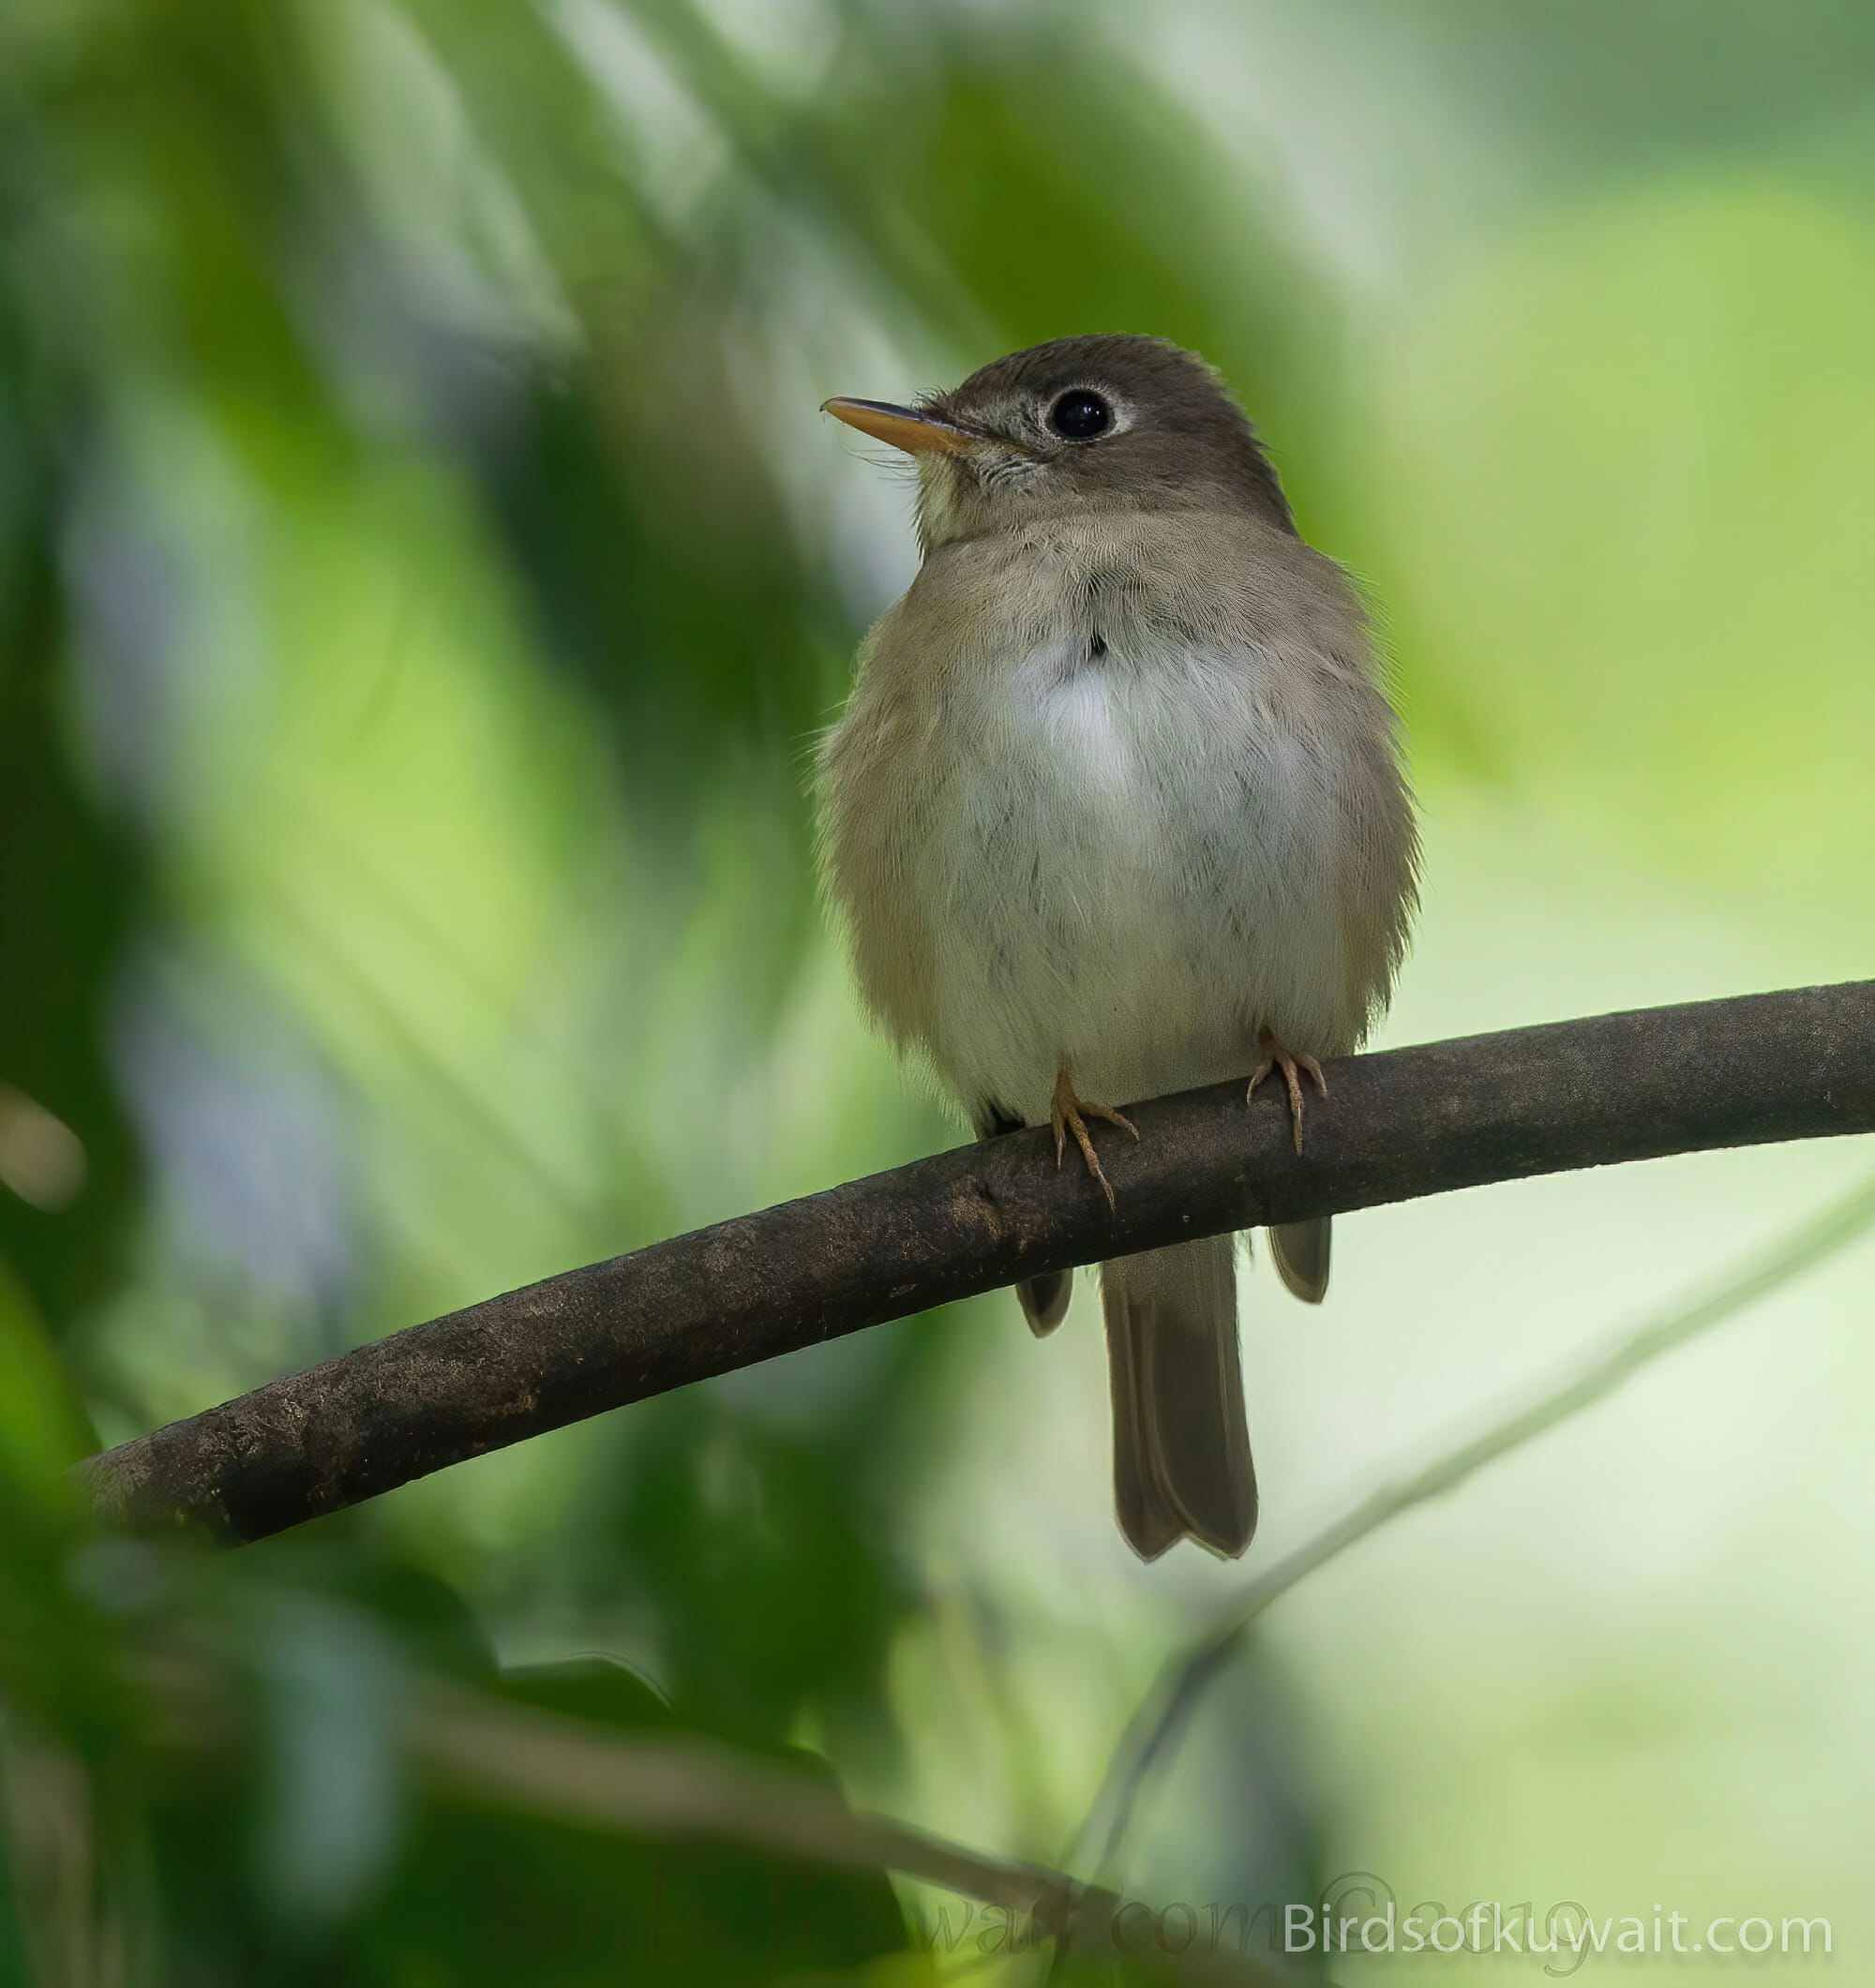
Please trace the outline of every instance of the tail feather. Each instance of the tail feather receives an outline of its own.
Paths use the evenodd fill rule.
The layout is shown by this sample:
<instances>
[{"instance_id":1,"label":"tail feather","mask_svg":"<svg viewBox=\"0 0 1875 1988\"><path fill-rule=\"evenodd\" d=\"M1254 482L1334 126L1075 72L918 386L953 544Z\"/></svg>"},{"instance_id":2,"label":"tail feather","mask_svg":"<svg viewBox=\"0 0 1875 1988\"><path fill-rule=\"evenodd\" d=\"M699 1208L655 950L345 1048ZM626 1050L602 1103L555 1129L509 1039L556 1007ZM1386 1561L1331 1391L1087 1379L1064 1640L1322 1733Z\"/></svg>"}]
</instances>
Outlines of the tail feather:
<instances>
[{"instance_id":1,"label":"tail feather","mask_svg":"<svg viewBox=\"0 0 1875 1988\"><path fill-rule=\"evenodd\" d=\"M1015 1288L1026 1319L1034 1336L1043 1337L1053 1332L1067 1312L1072 1287L1072 1273L1071 1269L1022 1280Z\"/></svg>"},{"instance_id":2,"label":"tail feather","mask_svg":"<svg viewBox=\"0 0 1875 1988\"><path fill-rule=\"evenodd\" d=\"M1287 1290L1307 1303L1320 1303L1326 1295L1329 1278L1331 1233L1331 1218L1324 1218L1274 1227L1268 1231L1273 1261Z\"/></svg>"},{"instance_id":3,"label":"tail feather","mask_svg":"<svg viewBox=\"0 0 1875 1988\"><path fill-rule=\"evenodd\" d=\"M1116 1500L1121 1529L1141 1557L1153 1559L1188 1535L1223 1557L1243 1553L1254 1532L1257 1506L1238 1347L1232 1240L1222 1236L1121 1259L1102 1265L1114 1423Z\"/></svg>"},{"instance_id":4,"label":"tail feather","mask_svg":"<svg viewBox=\"0 0 1875 1988\"><path fill-rule=\"evenodd\" d=\"M1039 1338L1053 1332L1065 1315L1072 1293L1072 1271L1067 1270L1019 1281L1015 1288L1026 1319L1032 1332ZM976 1106L971 1116L979 1140L987 1140L1023 1129L1024 1120L993 1100L983 1099Z\"/></svg>"},{"instance_id":5,"label":"tail feather","mask_svg":"<svg viewBox=\"0 0 1875 1988\"><path fill-rule=\"evenodd\" d=\"M1107 1338L1112 1409L1116 1509L1121 1532L1142 1559L1153 1561L1186 1535L1186 1522L1162 1483L1156 1464L1156 1442L1145 1421L1145 1378L1141 1372L1135 1335L1123 1308L1117 1308L1111 1291L1109 1265L1103 1278L1103 1301L1108 1315Z\"/></svg>"}]
</instances>

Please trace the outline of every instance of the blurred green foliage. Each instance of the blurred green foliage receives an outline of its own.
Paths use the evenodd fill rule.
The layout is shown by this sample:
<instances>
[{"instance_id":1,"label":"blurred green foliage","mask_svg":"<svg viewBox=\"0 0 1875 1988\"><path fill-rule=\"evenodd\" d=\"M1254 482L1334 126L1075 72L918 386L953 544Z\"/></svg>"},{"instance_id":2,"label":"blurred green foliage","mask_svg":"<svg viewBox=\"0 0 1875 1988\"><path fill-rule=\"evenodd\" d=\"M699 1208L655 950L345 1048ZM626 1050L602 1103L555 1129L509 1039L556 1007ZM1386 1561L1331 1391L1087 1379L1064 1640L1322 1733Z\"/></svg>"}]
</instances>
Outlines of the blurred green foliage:
<instances>
[{"instance_id":1,"label":"blurred green foliage","mask_svg":"<svg viewBox=\"0 0 1875 1988\"><path fill-rule=\"evenodd\" d=\"M1108 1536L1095 1378L1012 1365L1006 1307L910 1322L468 1467L297 1541L214 1565L88 1537L59 1473L81 1452L495 1289L901 1158L949 1135L866 1038L815 908L802 761L841 697L857 634L909 569L903 507L815 418L828 393L900 395L1067 330L1156 330L1219 362L1269 436L1308 531L1373 585L1392 643L1435 836L1428 964L1403 998L1423 1029L1530 1018L1528 1004L1723 990L1584 965L1636 955L1641 930L1750 932L1699 956L1771 979L1863 970L1875 890L1875 700L1864 466L1875 442L1875 19L1824 0L1505 7L1461 0L896 7L858 0L10 0L0 22L0 1671L14 1854L0 1883L0 1981L645 1981L644 1891L716 1945L668 1961L671 1980L928 1976L887 1888L730 1852L633 1844L432 1796L397 1767L401 1695L426 1672L547 1698L608 1727L672 1726L832 1761L867 1798L1019 1857L1058 1856L1132 1695L1223 1574L1134 1575ZM1480 1701L1448 1654L1417 1714L1366 1717L1315 1672L1306 1713L1272 1662L1242 1671L1152 1866L1157 1880L1249 1901L1316 1895L1334 1812L1392 1843L1429 1840L1425 1781L1345 1766ZM1348 1339L1321 1351L1323 1455L1347 1472L1414 1418L1411 1353L1369 1423ZM241 1680L240 1737L210 1773L166 1731L151 1666ZM1465 1318L1497 1323L1499 1288L1421 1319L1423 1362L1482 1372ZM1642 909L1551 967L1541 946L1620 876ZM1461 1641L1417 1593L1392 1654ZM643 1667L564 1673L536 1667L598 1650ZM1449 1774L1449 1843L1480 1804ZM1266 1403L1302 1399L1265 1348Z\"/></svg>"}]
</instances>

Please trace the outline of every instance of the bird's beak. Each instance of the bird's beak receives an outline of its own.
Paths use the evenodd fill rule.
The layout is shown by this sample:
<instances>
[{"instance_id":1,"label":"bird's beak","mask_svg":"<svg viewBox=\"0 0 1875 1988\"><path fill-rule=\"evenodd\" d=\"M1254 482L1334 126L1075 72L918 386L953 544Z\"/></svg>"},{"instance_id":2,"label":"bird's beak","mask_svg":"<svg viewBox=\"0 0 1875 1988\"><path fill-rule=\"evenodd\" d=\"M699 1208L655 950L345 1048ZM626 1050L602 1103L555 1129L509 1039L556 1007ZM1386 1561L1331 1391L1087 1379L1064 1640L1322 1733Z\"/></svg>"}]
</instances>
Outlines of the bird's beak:
<instances>
[{"instance_id":1,"label":"bird's beak","mask_svg":"<svg viewBox=\"0 0 1875 1988\"><path fill-rule=\"evenodd\" d=\"M821 411L871 437L912 454L958 454L982 439L974 431L937 416L894 404L842 396L823 401Z\"/></svg>"}]
</instances>

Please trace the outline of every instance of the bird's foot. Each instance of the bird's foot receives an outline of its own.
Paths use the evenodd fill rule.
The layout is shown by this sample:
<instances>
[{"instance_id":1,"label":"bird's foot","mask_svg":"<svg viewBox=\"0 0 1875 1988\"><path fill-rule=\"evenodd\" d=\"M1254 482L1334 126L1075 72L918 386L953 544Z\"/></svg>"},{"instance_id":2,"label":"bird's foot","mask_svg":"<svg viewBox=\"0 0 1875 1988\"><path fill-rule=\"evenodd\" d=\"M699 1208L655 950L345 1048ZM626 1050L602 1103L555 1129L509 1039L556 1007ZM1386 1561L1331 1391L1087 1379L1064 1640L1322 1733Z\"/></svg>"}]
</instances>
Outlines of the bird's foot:
<instances>
[{"instance_id":1,"label":"bird's foot","mask_svg":"<svg viewBox=\"0 0 1875 1988\"><path fill-rule=\"evenodd\" d=\"M1136 1140L1139 1134L1131 1121L1116 1109L1080 1099L1074 1091L1068 1068L1063 1066L1057 1076L1051 1104L1050 1120L1054 1134L1057 1166L1060 1167L1068 1138L1072 1135L1090 1174L1101 1187L1111 1208L1116 1205L1115 1192L1101 1164L1086 1120L1090 1117L1124 1129Z\"/></svg>"},{"instance_id":2,"label":"bird's foot","mask_svg":"<svg viewBox=\"0 0 1875 1988\"><path fill-rule=\"evenodd\" d=\"M1286 1085L1292 1120L1295 1148L1298 1156L1302 1150L1304 1102L1300 1075L1306 1071L1321 1095L1327 1096L1328 1086L1319 1062L1311 1054L1293 1055L1267 1028L1258 1037L1262 1058L1250 1077L1245 1101L1252 1099L1259 1084L1280 1068Z\"/></svg>"}]
</instances>

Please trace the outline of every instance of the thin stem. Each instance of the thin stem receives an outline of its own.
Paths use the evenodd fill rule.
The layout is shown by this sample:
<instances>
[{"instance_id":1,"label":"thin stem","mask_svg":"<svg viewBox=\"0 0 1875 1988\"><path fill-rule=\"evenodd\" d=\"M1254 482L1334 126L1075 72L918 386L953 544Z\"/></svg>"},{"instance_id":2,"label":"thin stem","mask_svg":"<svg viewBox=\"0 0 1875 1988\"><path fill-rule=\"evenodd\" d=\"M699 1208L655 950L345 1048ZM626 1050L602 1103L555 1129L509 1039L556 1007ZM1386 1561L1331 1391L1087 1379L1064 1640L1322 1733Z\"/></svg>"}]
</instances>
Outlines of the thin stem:
<instances>
[{"instance_id":1,"label":"thin stem","mask_svg":"<svg viewBox=\"0 0 1875 1988\"><path fill-rule=\"evenodd\" d=\"M1001 1908L1045 1938L1064 1942L1076 1934L1098 1951L1113 1951L1130 1930L1128 1913L1153 1921L1150 1908L1078 1883L1059 1870L992 1858L889 1818L850 1810L837 1793L776 1765L742 1756L717 1742L669 1737L626 1739L563 1716L517 1706L457 1688L430 1686L412 1734L414 1755L432 1779L555 1817L623 1833L724 1840L850 1869L894 1872ZM1283 1978L1245 1953L1195 1951L1180 1956L1154 1955L1161 1971L1224 1988L1279 1988Z\"/></svg>"},{"instance_id":2,"label":"thin stem","mask_svg":"<svg viewBox=\"0 0 1875 1988\"><path fill-rule=\"evenodd\" d=\"M1411 1472L1370 1495L1251 1583L1196 1644L1168 1661L1121 1735L1092 1807L1078 1834L1077 1848L1084 1846L1103 1814L1108 1817L1096 1867L1103 1876L1114 1871L1148 1779L1163 1764L1209 1683L1242 1647L1258 1618L1310 1574L1403 1514L1454 1488L1479 1470L1610 1395L1637 1371L1814 1267L1875 1227L1875 1179L1870 1179L1704 1296L1657 1317L1588 1354L1576 1368L1519 1407Z\"/></svg>"}]
</instances>

